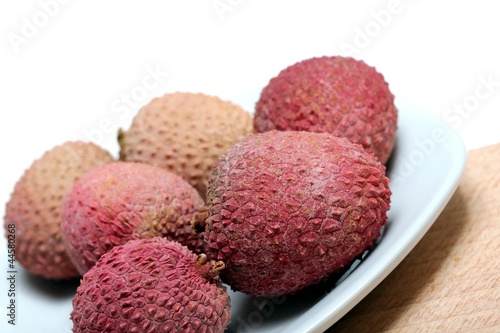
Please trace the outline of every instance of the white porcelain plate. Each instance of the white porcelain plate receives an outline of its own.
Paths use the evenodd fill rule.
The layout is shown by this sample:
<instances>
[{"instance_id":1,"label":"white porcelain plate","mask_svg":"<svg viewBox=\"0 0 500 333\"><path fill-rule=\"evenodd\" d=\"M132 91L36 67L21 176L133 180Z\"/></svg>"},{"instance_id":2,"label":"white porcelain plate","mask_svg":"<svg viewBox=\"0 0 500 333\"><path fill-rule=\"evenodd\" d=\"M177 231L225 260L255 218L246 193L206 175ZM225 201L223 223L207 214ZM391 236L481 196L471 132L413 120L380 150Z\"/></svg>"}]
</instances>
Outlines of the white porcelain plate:
<instances>
[{"instance_id":1,"label":"white porcelain plate","mask_svg":"<svg viewBox=\"0 0 500 333\"><path fill-rule=\"evenodd\" d=\"M228 332L242 333L279 332L293 333L322 332L336 322L362 299L396 267L424 235L444 208L457 187L465 166L466 154L462 141L450 126L431 113L412 103L397 101L399 116L397 143L388 167L388 175L391 180L392 200L388 223L376 245L341 278L319 288L294 296L285 296L271 299L255 298L231 291L232 307L232 320ZM2 301L0 332L13 332L68 333L72 331L69 316L72 308L70 304L79 281L56 283L28 275L17 266L16 283L16 326L7 324L7 302ZM0 263L3 272L8 272L6 250L2 247ZM6 278L2 277L0 293L4 301L8 288Z\"/></svg>"}]
</instances>

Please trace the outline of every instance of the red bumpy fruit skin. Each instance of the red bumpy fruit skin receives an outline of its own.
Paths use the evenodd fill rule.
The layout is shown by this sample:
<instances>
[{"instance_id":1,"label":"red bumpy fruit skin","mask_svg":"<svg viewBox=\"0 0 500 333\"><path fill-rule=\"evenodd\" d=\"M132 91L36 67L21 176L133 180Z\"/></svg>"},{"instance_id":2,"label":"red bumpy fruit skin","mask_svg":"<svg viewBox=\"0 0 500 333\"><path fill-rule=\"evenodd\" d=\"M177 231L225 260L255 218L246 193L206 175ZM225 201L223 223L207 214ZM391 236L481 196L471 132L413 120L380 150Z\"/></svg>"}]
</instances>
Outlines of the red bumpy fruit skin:
<instances>
[{"instance_id":1,"label":"red bumpy fruit skin","mask_svg":"<svg viewBox=\"0 0 500 333\"><path fill-rule=\"evenodd\" d=\"M64 238L71 258L80 273L83 274L89 270L101 256L115 246L133 239L141 239L162 236L175 240L187 246L194 251L202 251L203 239L198 235L194 234L190 224L191 216L205 204L195 189L179 176L158 167L141 163L123 162L115 162L92 171L76 182L66 198L64 204L62 228Z\"/></svg>"},{"instance_id":2,"label":"red bumpy fruit skin","mask_svg":"<svg viewBox=\"0 0 500 333\"><path fill-rule=\"evenodd\" d=\"M230 299L218 276L202 273L211 271L210 262L200 261L196 255L180 244L163 238L154 238L146 240L134 240L116 247L101 257L94 267L84 275L73 302L72 320L74 333L128 332L151 333L183 332L187 333L202 332L223 333L230 321Z\"/></svg>"},{"instance_id":3,"label":"red bumpy fruit skin","mask_svg":"<svg viewBox=\"0 0 500 333\"><path fill-rule=\"evenodd\" d=\"M397 110L394 104L394 97L382 75L362 61L339 56L306 59L281 71L277 77L273 78L263 90L257 103L254 118L254 127L257 132L263 132L271 130L290 130L331 133L337 136L346 137L353 142L358 143L377 156L382 163L386 164L394 145L397 126Z\"/></svg>"},{"instance_id":4,"label":"red bumpy fruit skin","mask_svg":"<svg viewBox=\"0 0 500 333\"><path fill-rule=\"evenodd\" d=\"M4 226L15 225L15 258L29 273L49 279L68 279L80 276L68 255L61 231L62 209L64 197L76 180L91 170L113 161L113 157L106 151L94 144L76 141L74 142L66 142L53 148L45 153L42 157L34 161L16 184L10 199L6 207Z\"/></svg>"},{"instance_id":5,"label":"red bumpy fruit skin","mask_svg":"<svg viewBox=\"0 0 500 333\"><path fill-rule=\"evenodd\" d=\"M372 154L367 152L359 145L327 133L318 133L287 131L271 131L260 134L255 134L234 145L219 160L214 167L207 194L208 217L205 226L205 237L209 258L225 261L226 267L221 276L233 289L257 296L273 296L293 293L347 267L379 237L381 228L386 222L386 213L390 206L390 192L384 166Z\"/></svg>"}]
</instances>

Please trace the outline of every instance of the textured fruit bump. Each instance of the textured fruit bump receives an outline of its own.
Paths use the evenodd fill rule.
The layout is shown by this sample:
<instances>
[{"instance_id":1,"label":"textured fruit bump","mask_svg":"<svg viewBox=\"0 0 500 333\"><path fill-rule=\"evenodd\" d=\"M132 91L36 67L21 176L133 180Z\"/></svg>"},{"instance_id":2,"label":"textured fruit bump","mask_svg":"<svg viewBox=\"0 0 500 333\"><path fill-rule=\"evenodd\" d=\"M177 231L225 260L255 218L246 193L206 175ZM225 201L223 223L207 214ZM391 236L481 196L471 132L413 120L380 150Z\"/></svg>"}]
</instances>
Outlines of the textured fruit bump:
<instances>
[{"instance_id":1,"label":"textured fruit bump","mask_svg":"<svg viewBox=\"0 0 500 333\"><path fill-rule=\"evenodd\" d=\"M384 166L372 154L367 152L359 145L327 133L319 133L288 131L272 131L261 134L255 134L234 145L219 160L214 167L207 191L207 205L209 212L205 227L205 239L207 243L207 254L212 259L225 261L226 267L221 276L233 289L257 296L272 296L293 293L347 267L357 257L370 248L386 221L386 213L390 205L390 192Z\"/></svg>"},{"instance_id":2,"label":"textured fruit bump","mask_svg":"<svg viewBox=\"0 0 500 333\"><path fill-rule=\"evenodd\" d=\"M386 163L394 146L397 123L397 110L394 104L394 98L382 74L362 61L338 56L306 59L281 71L277 77L273 78L263 90L257 103L254 119L254 126L257 132L263 132L271 130L292 130L330 133L348 138L376 155L382 163Z\"/></svg>"},{"instance_id":3,"label":"textured fruit bump","mask_svg":"<svg viewBox=\"0 0 500 333\"><path fill-rule=\"evenodd\" d=\"M121 147L121 159L128 161L135 161L153 164L180 175L196 188L204 198L206 190L206 183L210 174L213 163L230 145L252 133L253 129L251 116L239 106L227 101L222 100L215 96L211 96L199 93L185 93L179 92L167 94L159 98L154 99L140 110L134 119L128 131L120 134L119 139Z\"/></svg>"},{"instance_id":4,"label":"textured fruit bump","mask_svg":"<svg viewBox=\"0 0 500 333\"><path fill-rule=\"evenodd\" d=\"M158 167L141 163L123 162L115 162L94 170L75 183L65 199L62 229L69 253L79 272L83 274L90 269L101 256L115 246L133 239L141 239L162 236L178 241L196 252L202 247L202 240L200 236L193 233L190 223L192 216L204 203L195 189L179 176Z\"/></svg>"},{"instance_id":5,"label":"textured fruit bump","mask_svg":"<svg viewBox=\"0 0 500 333\"><path fill-rule=\"evenodd\" d=\"M113 161L113 157L106 151L94 144L81 142L66 142L48 151L40 158L34 161L16 184L10 199L7 204L4 225L15 224L16 231L15 248L17 261L30 273L50 279L66 279L79 276L66 251L61 232L62 208L64 197L76 180L92 169Z\"/></svg>"},{"instance_id":6,"label":"textured fruit bump","mask_svg":"<svg viewBox=\"0 0 500 333\"><path fill-rule=\"evenodd\" d=\"M155 238L146 240L134 240L115 248L100 258L96 265L84 276L73 302L72 320L74 333L127 332L156 333L179 332L191 333L200 332L223 333L230 321L230 300L225 288L217 276L205 276L202 271L209 272L211 263L200 261L197 256L179 243L171 242L163 238Z\"/></svg>"}]
</instances>

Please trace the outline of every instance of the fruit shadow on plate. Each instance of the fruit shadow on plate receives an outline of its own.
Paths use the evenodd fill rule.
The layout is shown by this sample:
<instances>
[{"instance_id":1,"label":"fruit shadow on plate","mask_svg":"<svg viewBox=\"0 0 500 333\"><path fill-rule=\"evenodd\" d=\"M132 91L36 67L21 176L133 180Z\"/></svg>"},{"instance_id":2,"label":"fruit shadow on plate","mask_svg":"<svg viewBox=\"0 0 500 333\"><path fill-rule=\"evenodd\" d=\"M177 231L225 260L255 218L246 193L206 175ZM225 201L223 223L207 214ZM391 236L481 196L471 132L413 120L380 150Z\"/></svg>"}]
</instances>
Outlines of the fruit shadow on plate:
<instances>
[{"instance_id":1,"label":"fruit shadow on plate","mask_svg":"<svg viewBox=\"0 0 500 333\"><path fill-rule=\"evenodd\" d=\"M24 281L25 287L25 292L33 294L40 294L44 296L49 297L53 299L59 299L61 300L70 298L72 299L76 293L76 290L80 282L80 278L76 278L65 280L52 280L33 275L25 271L26 270L19 269L19 278Z\"/></svg>"}]
</instances>

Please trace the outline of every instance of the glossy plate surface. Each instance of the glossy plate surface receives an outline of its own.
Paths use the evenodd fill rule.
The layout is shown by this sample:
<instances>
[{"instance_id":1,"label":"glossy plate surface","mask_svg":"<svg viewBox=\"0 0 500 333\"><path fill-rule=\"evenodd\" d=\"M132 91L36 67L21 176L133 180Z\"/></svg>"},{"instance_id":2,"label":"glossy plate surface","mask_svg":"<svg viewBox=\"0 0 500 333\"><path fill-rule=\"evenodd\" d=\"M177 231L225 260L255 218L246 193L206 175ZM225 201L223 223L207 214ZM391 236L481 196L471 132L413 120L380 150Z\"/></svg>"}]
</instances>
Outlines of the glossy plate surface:
<instances>
[{"instance_id":1,"label":"glossy plate surface","mask_svg":"<svg viewBox=\"0 0 500 333\"><path fill-rule=\"evenodd\" d=\"M283 332L289 333L322 332L342 317L386 277L403 259L424 235L444 208L457 187L465 166L466 154L462 141L453 129L435 115L412 103L397 101L399 116L397 144L387 167L393 193L389 220L378 243L347 273L339 280L299 295L267 299L250 297L240 293L231 292L233 316L228 332L260 333ZM16 326L8 325L5 315L0 323L1 332L25 332L70 333L72 324L68 317L72 309L71 302L78 280L56 283L28 275L17 264L16 283ZM1 248L0 264L3 272L8 272L6 248ZM7 287L3 278L2 285ZM2 294L7 290L2 287ZM2 308L6 311L4 303Z\"/></svg>"}]
</instances>

